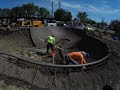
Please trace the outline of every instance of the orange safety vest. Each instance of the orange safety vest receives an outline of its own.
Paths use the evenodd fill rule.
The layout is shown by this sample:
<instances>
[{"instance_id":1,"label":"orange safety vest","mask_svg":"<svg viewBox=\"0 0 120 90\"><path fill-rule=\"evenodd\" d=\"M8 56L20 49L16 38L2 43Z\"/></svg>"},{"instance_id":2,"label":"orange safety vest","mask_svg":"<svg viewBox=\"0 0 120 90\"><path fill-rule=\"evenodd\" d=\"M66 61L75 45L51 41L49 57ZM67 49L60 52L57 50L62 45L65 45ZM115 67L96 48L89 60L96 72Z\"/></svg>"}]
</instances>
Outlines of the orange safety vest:
<instances>
[{"instance_id":1,"label":"orange safety vest","mask_svg":"<svg viewBox=\"0 0 120 90\"><path fill-rule=\"evenodd\" d=\"M85 64L86 62L82 53L78 52L71 52L73 53L69 53L68 56L73 59L77 61L81 61L78 63L82 64Z\"/></svg>"}]
</instances>

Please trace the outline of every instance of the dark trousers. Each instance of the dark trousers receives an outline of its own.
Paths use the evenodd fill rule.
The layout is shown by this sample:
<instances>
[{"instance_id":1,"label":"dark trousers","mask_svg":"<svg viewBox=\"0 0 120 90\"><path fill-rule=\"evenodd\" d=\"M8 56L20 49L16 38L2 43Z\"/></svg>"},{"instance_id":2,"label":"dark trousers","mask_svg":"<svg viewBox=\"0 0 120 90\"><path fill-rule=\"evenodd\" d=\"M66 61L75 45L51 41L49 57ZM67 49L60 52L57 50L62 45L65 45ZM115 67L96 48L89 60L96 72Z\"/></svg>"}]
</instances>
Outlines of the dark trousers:
<instances>
[{"instance_id":1,"label":"dark trousers","mask_svg":"<svg viewBox=\"0 0 120 90\"><path fill-rule=\"evenodd\" d=\"M70 63L70 57L67 55L65 55L65 61L67 65Z\"/></svg>"},{"instance_id":2,"label":"dark trousers","mask_svg":"<svg viewBox=\"0 0 120 90\"><path fill-rule=\"evenodd\" d=\"M52 49L50 50L54 51L54 44L52 44L48 43L47 46L47 55L49 53L49 49Z\"/></svg>"}]
</instances>

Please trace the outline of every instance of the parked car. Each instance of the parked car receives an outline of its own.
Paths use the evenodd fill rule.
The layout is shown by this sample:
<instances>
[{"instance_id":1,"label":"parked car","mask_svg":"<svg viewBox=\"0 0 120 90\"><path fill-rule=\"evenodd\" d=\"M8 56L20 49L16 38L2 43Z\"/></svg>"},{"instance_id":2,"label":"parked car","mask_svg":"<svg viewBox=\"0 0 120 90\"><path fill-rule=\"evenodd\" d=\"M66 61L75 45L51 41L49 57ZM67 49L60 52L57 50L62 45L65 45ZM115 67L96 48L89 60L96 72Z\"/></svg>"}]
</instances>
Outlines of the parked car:
<instances>
[{"instance_id":1,"label":"parked car","mask_svg":"<svg viewBox=\"0 0 120 90\"><path fill-rule=\"evenodd\" d=\"M57 26L56 20L48 20L48 26Z\"/></svg>"}]
</instances>

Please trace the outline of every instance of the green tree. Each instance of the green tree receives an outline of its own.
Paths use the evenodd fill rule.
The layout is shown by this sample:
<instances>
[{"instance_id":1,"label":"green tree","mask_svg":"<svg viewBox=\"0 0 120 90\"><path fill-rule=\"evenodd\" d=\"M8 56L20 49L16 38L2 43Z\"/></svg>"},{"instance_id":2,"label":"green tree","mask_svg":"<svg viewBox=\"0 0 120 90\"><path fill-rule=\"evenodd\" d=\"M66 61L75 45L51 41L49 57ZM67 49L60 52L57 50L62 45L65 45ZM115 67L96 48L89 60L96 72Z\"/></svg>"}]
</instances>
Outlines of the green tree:
<instances>
[{"instance_id":1,"label":"green tree","mask_svg":"<svg viewBox=\"0 0 120 90\"><path fill-rule=\"evenodd\" d=\"M24 4L21 6L19 6L12 8L11 13L12 17L34 17L37 12L38 14L39 9L40 8L32 3L27 3L29 4Z\"/></svg>"},{"instance_id":2,"label":"green tree","mask_svg":"<svg viewBox=\"0 0 120 90\"><path fill-rule=\"evenodd\" d=\"M98 28L105 29L108 27L107 21L106 23L102 17L102 19L100 23L97 23Z\"/></svg>"},{"instance_id":3,"label":"green tree","mask_svg":"<svg viewBox=\"0 0 120 90\"><path fill-rule=\"evenodd\" d=\"M23 6L21 7L23 10L24 11L20 11L23 13L24 17L34 17L37 12L38 14L39 9L40 8L32 3L27 3L29 4L23 4Z\"/></svg>"},{"instance_id":4,"label":"green tree","mask_svg":"<svg viewBox=\"0 0 120 90\"><path fill-rule=\"evenodd\" d=\"M113 30L114 30L116 35L120 35L120 20L112 20L109 25L109 28Z\"/></svg>"},{"instance_id":5,"label":"green tree","mask_svg":"<svg viewBox=\"0 0 120 90\"><path fill-rule=\"evenodd\" d=\"M87 18L88 16L86 12L78 12L77 17L80 21L80 22L84 24L85 23L87 22Z\"/></svg>"},{"instance_id":6,"label":"green tree","mask_svg":"<svg viewBox=\"0 0 120 90\"><path fill-rule=\"evenodd\" d=\"M97 22L91 19L87 19L87 23L91 24L89 25L97 24Z\"/></svg>"},{"instance_id":7,"label":"green tree","mask_svg":"<svg viewBox=\"0 0 120 90\"><path fill-rule=\"evenodd\" d=\"M112 20L110 23L109 27L113 27L111 28L115 31L120 31L120 20Z\"/></svg>"},{"instance_id":8,"label":"green tree","mask_svg":"<svg viewBox=\"0 0 120 90\"><path fill-rule=\"evenodd\" d=\"M106 23L102 17L102 19L100 23L103 27L106 26L108 26L107 21Z\"/></svg>"},{"instance_id":9,"label":"green tree","mask_svg":"<svg viewBox=\"0 0 120 90\"><path fill-rule=\"evenodd\" d=\"M59 9L55 11L54 16L56 20L61 21L70 21L72 18L71 12L68 12L62 9Z\"/></svg>"},{"instance_id":10,"label":"green tree","mask_svg":"<svg viewBox=\"0 0 120 90\"><path fill-rule=\"evenodd\" d=\"M67 12L67 10L64 18L65 18L65 21L71 21L72 17L71 12Z\"/></svg>"},{"instance_id":11,"label":"green tree","mask_svg":"<svg viewBox=\"0 0 120 90\"><path fill-rule=\"evenodd\" d=\"M0 7L0 18L2 14L2 9Z\"/></svg>"},{"instance_id":12,"label":"green tree","mask_svg":"<svg viewBox=\"0 0 120 90\"><path fill-rule=\"evenodd\" d=\"M42 7L40 8L38 13L41 18L49 18L50 17L50 13L46 8Z\"/></svg>"},{"instance_id":13,"label":"green tree","mask_svg":"<svg viewBox=\"0 0 120 90\"><path fill-rule=\"evenodd\" d=\"M0 17L9 17L10 15L11 10L6 8L5 9L1 9L0 12Z\"/></svg>"},{"instance_id":14,"label":"green tree","mask_svg":"<svg viewBox=\"0 0 120 90\"><path fill-rule=\"evenodd\" d=\"M25 15L21 12L23 12L23 8L18 6L14 7L13 7L11 11L11 16L14 17L23 17Z\"/></svg>"}]
</instances>

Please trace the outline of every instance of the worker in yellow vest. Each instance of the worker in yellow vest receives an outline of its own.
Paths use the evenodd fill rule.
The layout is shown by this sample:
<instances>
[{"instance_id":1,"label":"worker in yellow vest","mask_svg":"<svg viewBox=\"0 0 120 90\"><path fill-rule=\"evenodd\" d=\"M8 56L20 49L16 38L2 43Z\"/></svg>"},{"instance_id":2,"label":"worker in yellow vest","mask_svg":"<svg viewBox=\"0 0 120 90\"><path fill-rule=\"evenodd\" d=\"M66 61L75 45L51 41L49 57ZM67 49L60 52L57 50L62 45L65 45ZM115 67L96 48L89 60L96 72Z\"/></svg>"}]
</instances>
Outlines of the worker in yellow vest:
<instances>
[{"instance_id":1,"label":"worker in yellow vest","mask_svg":"<svg viewBox=\"0 0 120 90\"><path fill-rule=\"evenodd\" d=\"M51 51L54 52L55 41L55 37L52 35L50 36L48 36L45 40L45 41L47 44L47 54L49 54L49 49L53 50Z\"/></svg>"},{"instance_id":2,"label":"worker in yellow vest","mask_svg":"<svg viewBox=\"0 0 120 90\"><path fill-rule=\"evenodd\" d=\"M89 27L87 27L87 31L89 32L93 32L93 28Z\"/></svg>"},{"instance_id":3,"label":"worker in yellow vest","mask_svg":"<svg viewBox=\"0 0 120 90\"><path fill-rule=\"evenodd\" d=\"M94 31L94 30L90 25L86 25L88 26L85 28L87 34L94 37L95 36Z\"/></svg>"}]
</instances>

